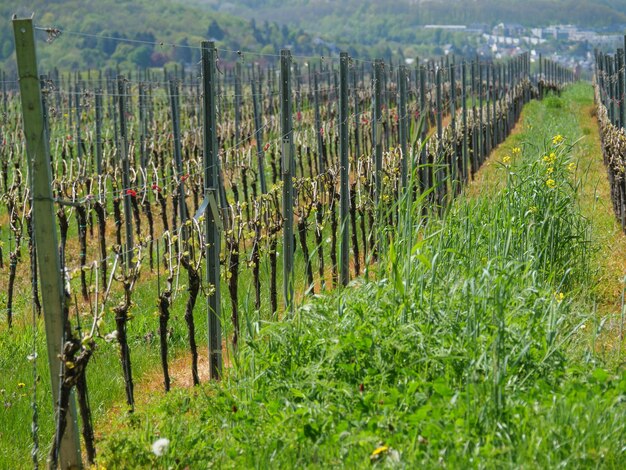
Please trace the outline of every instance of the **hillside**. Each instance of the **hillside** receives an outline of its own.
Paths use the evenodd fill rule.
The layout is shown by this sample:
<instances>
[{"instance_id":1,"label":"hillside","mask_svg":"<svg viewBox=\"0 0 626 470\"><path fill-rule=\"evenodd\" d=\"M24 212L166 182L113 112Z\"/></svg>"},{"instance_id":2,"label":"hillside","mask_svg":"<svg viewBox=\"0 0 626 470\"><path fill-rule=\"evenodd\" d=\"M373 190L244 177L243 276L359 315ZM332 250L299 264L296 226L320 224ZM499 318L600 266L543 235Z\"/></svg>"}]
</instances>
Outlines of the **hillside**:
<instances>
[{"instance_id":1,"label":"hillside","mask_svg":"<svg viewBox=\"0 0 626 470\"><path fill-rule=\"evenodd\" d=\"M68 0L22 0L19 6L9 2L0 3L0 67L11 70L15 67L12 27L9 20L15 13L19 16L30 16L34 11L36 24L72 32L62 34L51 47L41 45L38 51L41 66L43 70L53 67L64 69L81 69L107 66L136 67L159 67L169 62L193 63L199 61L199 49L159 45L159 43L198 46L202 40L215 39L219 47L231 50L250 50L273 53L288 44L299 54L325 53L323 47L313 41L314 37L301 30L278 25L272 22L255 22L222 12L218 12L191 6L186 2L159 0L139 0L135 1L109 0L90 1ZM115 39L127 39L135 42L120 41Z\"/></svg>"},{"instance_id":2,"label":"hillside","mask_svg":"<svg viewBox=\"0 0 626 470\"><path fill-rule=\"evenodd\" d=\"M64 34L57 41L55 47L40 47L39 52L42 68L78 69L107 67L159 67L169 62L195 63L199 58L199 50L191 48L176 48L159 43L197 46L202 39L216 39L219 47L231 50L246 50L275 55L282 47L291 47L295 54L327 55L340 49L346 50L354 57L364 58L383 57L387 59L442 54L441 45L453 43L459 51L471 56L476 53L476 37L449 31L421 29L424 24L478 24L491 26L500 22L517 23L527 26L545 26L551 24L573 24L584 27L609 28L626 22L626 3L615 0L532 0L522 3L511 0L442 1L438 0L401 0L393 2L350 0L335 3L324 0L234 0L227 2L215 0L140 0L131 2L120 0L85 1L71 0L23 0L17 7L9 2L0 4L0 68L14 70L12 30L8 20L13 14L28 15L35 11L35 23L87 35ZM145 42L132 43L115 40L119 38Z\"/></svg>"},{"instance_id":3,"label":"hillside","mask_svg":"<svg viewBox=\"0 0 626 470\"><path fill-rule=\"evenodd\" d=\"M279 22L287 22L301 26L314 26L323 31L330 27L336 33L340 32L337 28L364 35L372 35L377 32L362 25L391 20L389 32L397 33L398 29L408 25L416 26L426 24L479 23L492 24L501 22L518 23L528 26L545 26L556 23L600 27L626 23L626 3L616 0L530 0L523 2L512 0L400 0L392 2L378 2L374 0L350 0L339 2L330 2L326 0L234 0L230 2L221 2L217 0L192 0L197 3L216 10L234 12L246 16L254 16L258 19L272 18Z\"/></svg>"}]
</instances>

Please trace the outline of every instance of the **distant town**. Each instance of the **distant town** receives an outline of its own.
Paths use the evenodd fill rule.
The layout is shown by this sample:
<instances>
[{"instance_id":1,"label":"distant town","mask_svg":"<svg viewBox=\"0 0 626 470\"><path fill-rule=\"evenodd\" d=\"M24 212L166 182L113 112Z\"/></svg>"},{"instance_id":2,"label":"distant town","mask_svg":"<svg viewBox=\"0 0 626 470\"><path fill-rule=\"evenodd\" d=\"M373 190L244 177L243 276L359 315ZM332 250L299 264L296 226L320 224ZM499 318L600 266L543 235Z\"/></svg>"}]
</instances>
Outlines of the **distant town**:
<instances>
[{"instance_id":1,"label":"distant town","mask_svg":"<svg viewBox=\"0 0 626 470\"><path fill-rule=\"evenodd\" d=\"M492 28L485 24L457 25L424 25L424 29L435 30L439 29L457 33L465 33L476 37L475 54L486 56L492 56L498 59L516 55L522 52L530 51L532 62L536 61L540 54L564 65L577 70L584 74L590 73L593 69L593 54L594 48L613 50L617 47L624 47L624 35L617 32L626 30L623 26L600 30L596 30L585 28L580 28L574 25L554 25L542 28L530 28L516 23L501 23ZM467 51L460 51L451 44L445 44L441 46L444 54L457 53L467 53Z\"/></svg>"}]
</instances>

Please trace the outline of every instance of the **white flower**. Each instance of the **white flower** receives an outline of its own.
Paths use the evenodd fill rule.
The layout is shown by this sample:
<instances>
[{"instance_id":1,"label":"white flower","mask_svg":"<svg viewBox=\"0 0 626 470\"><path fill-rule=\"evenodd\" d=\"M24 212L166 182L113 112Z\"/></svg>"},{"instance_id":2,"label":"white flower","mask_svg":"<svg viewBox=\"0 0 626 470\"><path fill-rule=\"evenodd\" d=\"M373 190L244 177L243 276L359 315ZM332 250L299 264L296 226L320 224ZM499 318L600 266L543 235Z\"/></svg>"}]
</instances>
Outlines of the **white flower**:
<instances>
[{"instance_id":1,"label":"white flower","mask_svg":"<svg viewBox=\"0 0 626 470\"><path fill-rule=\"evenodd\" d=\"M157 440L152 444L152 449L153 453L157 456L161 456L166 453L169 447L170 442L169 439L165 438L161 438Z\"/></svg>"},{"instance_id":2,"label":"white flower","mask_svg":"<svg viewBox=\"0 0 626 470\"><path fill-rule=\"evenodd\" d=\"M108 342L111 342L118 339L118 332L119 331L115 330L110 333L106 335L105 335L104 339Z\"/></svg>"},{"instance_id":3,"label":"white flower","mask_svg":"<svg viewBox=\"0 0 626 470\"><path fill-rule=\"evenodd\" d=\"M33 362L38 356L39 355L35 352L27 356L27 360L31 362Z\"/></svg>"}]
</instances>

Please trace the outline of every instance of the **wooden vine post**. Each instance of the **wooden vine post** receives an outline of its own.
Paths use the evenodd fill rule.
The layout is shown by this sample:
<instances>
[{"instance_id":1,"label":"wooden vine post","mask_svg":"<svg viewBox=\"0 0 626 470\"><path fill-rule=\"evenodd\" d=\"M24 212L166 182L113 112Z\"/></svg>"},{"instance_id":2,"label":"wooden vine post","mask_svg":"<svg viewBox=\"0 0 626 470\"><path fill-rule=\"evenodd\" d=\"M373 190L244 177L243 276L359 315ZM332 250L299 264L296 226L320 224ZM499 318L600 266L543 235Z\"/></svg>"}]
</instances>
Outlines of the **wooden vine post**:
<instances>
[{"instance_id":1,"label":"wooden vine post","mask_svg":"<svg viewBox=\"0 0 626 470\"><path fill-rule=\"evenodd\" d=\"M204 41L201 50L202 63L203 99L204 193L208 203L205 213L206 243L206 274L208 286L208 325L209 347L209 374L211 379L220 379L222 370L222 352L220 278L220 238L219 227L221 223L217 202L218 196L218 158L215 90L217 85L216 64L216 52L214 43Z\"/></svg>"},{"instance_id":2,"label":"wooden vine post","mask_svg":"<svg viewBox=\"0 0 626 470\"><path fill-rule=\"evenodd\" d=\"M289 50L283 49L281 53L280 86L281 114L282 158L283 204L282 210L284 223L283 240L283 285L285 308L288 313L293 313L293 261L294 247L293 224L293 178L295 166L293 157L294 153L293 137L291 82L291 55Z\"/></svg>"},{"instance_id":3,"label":"wooden vine post","mask_svg":"<svg viewBox=\"0 0 626 470\"><path fill-rule=\"evenodd\" d=\"M56 414L59 396L62 362L58 359L63 353L63 343L65 324L63 316L64 289L58 247L57 233L51 183L52 179L47 137L44 125L41 91L37 68L34 33L32 18L20 19L14 17L13 22L25 137L31 171L29 171L32 193L33 221L38 263L40 274L47 347L53 398ZM60 442L59 451L60 468L78 469L82 467L75 401L72 393L69 404L66 428ZM51 467L56 468L56 462L50 462Z\"/></svg>"}]
</instances>

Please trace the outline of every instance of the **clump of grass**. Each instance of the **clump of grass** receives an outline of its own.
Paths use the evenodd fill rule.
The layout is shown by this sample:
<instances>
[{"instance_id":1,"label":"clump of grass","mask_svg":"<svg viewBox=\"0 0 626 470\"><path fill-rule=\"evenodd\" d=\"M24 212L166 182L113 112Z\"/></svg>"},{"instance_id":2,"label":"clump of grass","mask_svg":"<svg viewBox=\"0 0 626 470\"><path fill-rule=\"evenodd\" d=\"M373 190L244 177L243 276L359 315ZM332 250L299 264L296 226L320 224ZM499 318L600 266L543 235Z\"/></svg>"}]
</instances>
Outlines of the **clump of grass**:
<instances>
[{"instance_id":1,"label":"clump of grass","mask_svg":"<svg viewBox=\"0 0 626 470\"><path fill-rule=\"evenodd\" d=\"M564 106L563 100L558 96L553 94L551 94L544 98L545 105L547 108L558 109L563 108Z\"/></svg>"}]
</instances>

